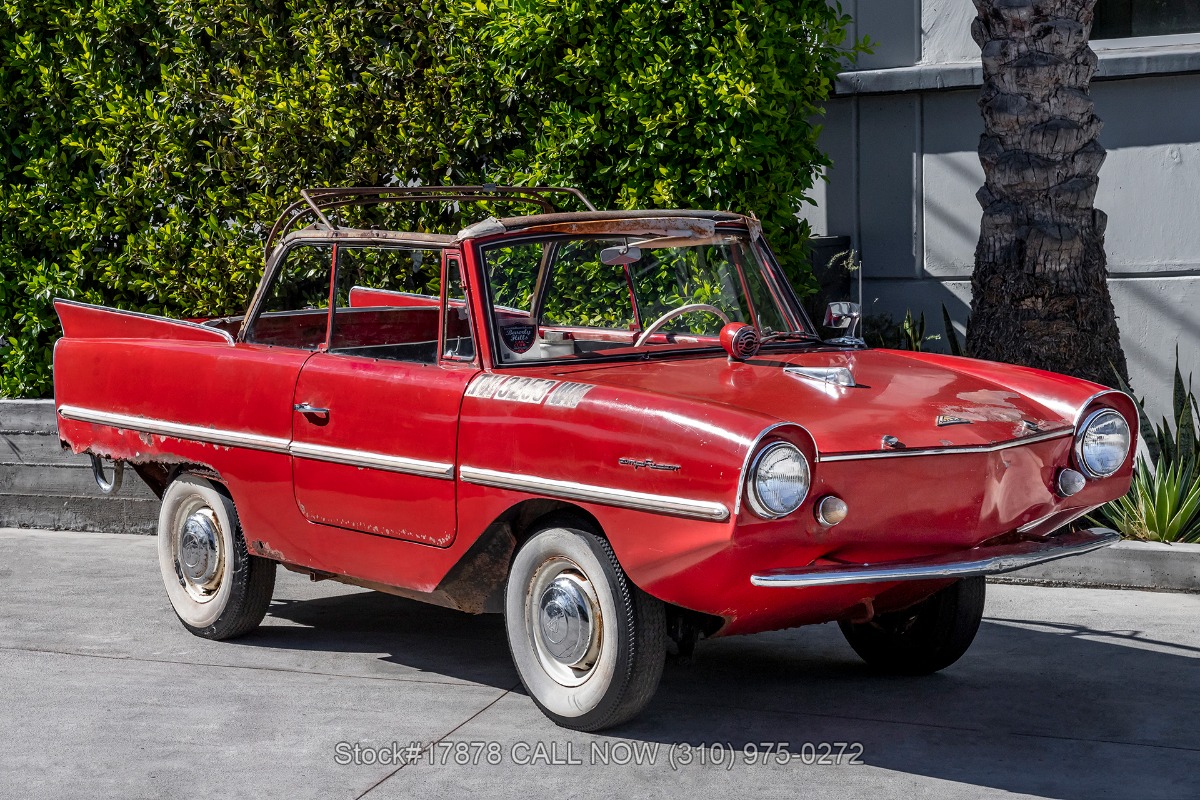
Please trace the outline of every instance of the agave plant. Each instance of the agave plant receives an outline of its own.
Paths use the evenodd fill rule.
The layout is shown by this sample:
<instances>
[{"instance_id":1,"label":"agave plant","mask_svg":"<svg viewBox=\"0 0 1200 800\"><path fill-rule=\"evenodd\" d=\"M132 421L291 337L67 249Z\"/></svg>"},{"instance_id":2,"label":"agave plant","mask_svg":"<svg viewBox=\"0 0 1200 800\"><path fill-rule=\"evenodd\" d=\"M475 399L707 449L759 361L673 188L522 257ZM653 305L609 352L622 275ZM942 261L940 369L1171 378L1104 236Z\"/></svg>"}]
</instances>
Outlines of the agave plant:
<instances>
[{"instance_id":1,"label":"agave plant","mask_svg":"<svg viewBox=\"0 0 1200 800\"><path fill-rule=\"evenodd\" d=\"M1200 542L1200 477L1190 465L1160 463L1156 471L1151 471L1144 460L1139 459L1129 494L1109 503L1103 510L1110 522L1127 538L1169 542Z\"/></svg>"},{"instance_id":2,"label":"agave plant","mask_svg":"<svg viewBox=\"0 0 1200 800\"><path fill-rule=\"evenodd\" d=\"M1134 398L1140 414L1142 436L1149 458L1139 457L1129 494L1100 508L1095 516L1130 538L1169 542L1200 542L1200 438L1196 424L1200 417L1200 406L1191 388L1190 376L1186 388L1179 369L1177 351L1173 397L1173 426L1165 417L1159 425L1151 424L1140 399ZM1132 396L1128 386L1122 380L1121 388Z\"/></svg>"}]
</instances>

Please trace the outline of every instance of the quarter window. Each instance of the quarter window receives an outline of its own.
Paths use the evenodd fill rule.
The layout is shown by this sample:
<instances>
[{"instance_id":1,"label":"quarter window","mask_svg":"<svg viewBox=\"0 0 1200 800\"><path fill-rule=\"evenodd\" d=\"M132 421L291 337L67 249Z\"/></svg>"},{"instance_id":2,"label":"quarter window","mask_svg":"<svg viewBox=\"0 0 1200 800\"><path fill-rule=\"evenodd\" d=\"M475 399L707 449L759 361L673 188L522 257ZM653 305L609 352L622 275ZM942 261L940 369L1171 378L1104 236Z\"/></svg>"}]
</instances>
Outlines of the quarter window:
<instances>
[{"instance_id":1,"label":"quarter window","mask_svg":"<svg viewBox=\"0 0 1200 800\"><path fill-rule=\"evenodd\" d=\"M448 257L446 263L446 302L443 314L444 325L443 340L443 358L460 361L473 361L475 357L475 347L465 289L462 281L461 264L457 257Z\"/></svg>"}]
</instances>

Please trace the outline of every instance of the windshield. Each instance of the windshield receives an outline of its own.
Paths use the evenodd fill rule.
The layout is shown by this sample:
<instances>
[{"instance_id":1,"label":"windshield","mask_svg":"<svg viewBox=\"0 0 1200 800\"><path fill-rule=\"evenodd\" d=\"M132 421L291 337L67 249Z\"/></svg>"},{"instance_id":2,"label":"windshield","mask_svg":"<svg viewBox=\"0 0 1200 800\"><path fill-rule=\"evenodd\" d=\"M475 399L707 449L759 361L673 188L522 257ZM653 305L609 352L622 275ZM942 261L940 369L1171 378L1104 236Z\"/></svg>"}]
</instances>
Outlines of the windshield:
<instances>
[{"instance_id":1,"label":"windshield","mask_svg":"<svg viewBox=\"0 0 1200 800\"><path fill-rule=\"evenodd\" d=\"M501 363L618 355L665 349L681 350L718 346L720 329L731 321L755 325L765 335L793 332L803 335L808 333L789 322L794 318L776 299L759 253L745 235L720 235L703 237L556 237L498 243L482 248Z\"/></svg>"}]
</instances>

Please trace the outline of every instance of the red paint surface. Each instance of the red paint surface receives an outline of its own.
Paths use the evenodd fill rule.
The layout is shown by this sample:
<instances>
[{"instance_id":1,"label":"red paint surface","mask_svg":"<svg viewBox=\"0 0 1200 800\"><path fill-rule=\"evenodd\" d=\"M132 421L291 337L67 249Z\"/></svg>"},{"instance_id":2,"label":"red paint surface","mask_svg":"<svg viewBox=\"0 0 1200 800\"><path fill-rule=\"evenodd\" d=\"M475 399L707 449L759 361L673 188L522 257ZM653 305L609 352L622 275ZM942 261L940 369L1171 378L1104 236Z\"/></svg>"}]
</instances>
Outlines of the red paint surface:
<instances>
[{"instance_id":1,"label":"red paint surface","mask_svg":"<svg viewBox=\"0 0 1200 800\"><path fill-rule=\"evenodd\" d=\"M319 352L305 363L295 390L295 402L329 409L329 415L295 414L293 424L294 442L453 464L455 460L459 407L468 380L478 370L468 365L430 365L400 361L388 361ZM444 547L455 537L455 481L322 461L301 457L294 459L295 495L305 517L311 521Z\"/></svg>"},{"instance_id":2,"label":"red paint surface","mask_svg":"<svg viewBox=\"0 0 1200 800\"><path fill-rule=\"evenodd\" d=\"M713 522L575 501L599 522L632 581L663 600L725 618L723 633L751 632L837 618L868 597L881 609L902 606L938 588L937 583L794 589L758 588L749 583L752 572L811 564L824 559L870 563L966 549L1052 514L1069 515L1116 497L1128 490L1133 458L1114 477L1089 482L1083 493L1064 501L1051 491L1056 470L1072 465L1071 436L992 452L827 462L829 455L883 453L882 436L896 436L907 449L985 446L1033 435L1021 422L1030 419L1043 431L1069 430L1099 386L1056 374L952 357L881 350L851 351L800 346L764 351L745 362L732 364L723 352L629 363L525 366L497 373L591 385L575 408L463 395L474 376L491 371L490 341L477 333L478 363L413 363L238 342L200 328L70 304L58 304L66 335L55 350L56 403L319 445L454 464L533 476L725 504L731 519ZM129 431L60 418L60 437L77 452L89 451L121 459L202 466L219 474L235 500L248 543L260 554L309 568L418 591L432 591L490 524L515 504L539 495L423 477ZM792 440L811 459L813 486L802 508L782 521L759 520L741 503L742 468L761 432L785 422L767 437ZM788 366L848 366L857 386L838 387L784 373ZM831 530L816 524L812 504L830 492L847 500L850 516ZM1126 396L1108 393L1092 403L1117 408L1136 430L1136 414ZM482 283L474 248L463 248L468 295ZM393 296L358 295L354 306L400 305ZM292 410L300 401L331 410L323 421ZM622 465L621 458L678 466L677 470L653 470ZM475 332L487 330L480 302L470 303ZM939 414L971 419L973 424L937 427ZM1027 535L1046 535L1057 525L1053 520Z\"/></svg>"}]
</instances>

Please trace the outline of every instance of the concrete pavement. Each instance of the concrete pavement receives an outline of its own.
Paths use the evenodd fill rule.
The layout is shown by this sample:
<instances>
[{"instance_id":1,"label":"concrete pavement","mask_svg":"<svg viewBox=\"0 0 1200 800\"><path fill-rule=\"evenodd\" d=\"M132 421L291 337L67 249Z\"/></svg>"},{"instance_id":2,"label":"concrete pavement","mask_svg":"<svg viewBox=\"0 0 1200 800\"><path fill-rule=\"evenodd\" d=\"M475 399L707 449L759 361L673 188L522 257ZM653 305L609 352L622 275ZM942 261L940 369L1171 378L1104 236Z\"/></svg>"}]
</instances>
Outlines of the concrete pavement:
<instances>
[{"instance_id":1,"label":"concrete pavement","mask_svg":"<svg viewBox=\"0 0 1200 800\"><path fill-rule=\"evenodd\" d=\"M975 798L1018 795L1060 798L1200 798L1200 595L991 585L985 621L970 653L944 673L916 680L870 675L831 625L701 643L694 665L669 664L658 696L641 719L598 737L563 731L544 718L518 687L499 617L474 617L327 582L314 583L281 569L273 607L262 629L240 640L215 644L192 636L177 623L160 586L153 537L0 530L0 795L13 798L207 796L321 798L682 796L794 797L798 796ZM835 764L839 742L862 744L861 764ZM402 765L372 763L379 749L401 753ZM768 764L745 756L747 745L773 751Z\"/></svg>"}]
</instances>

